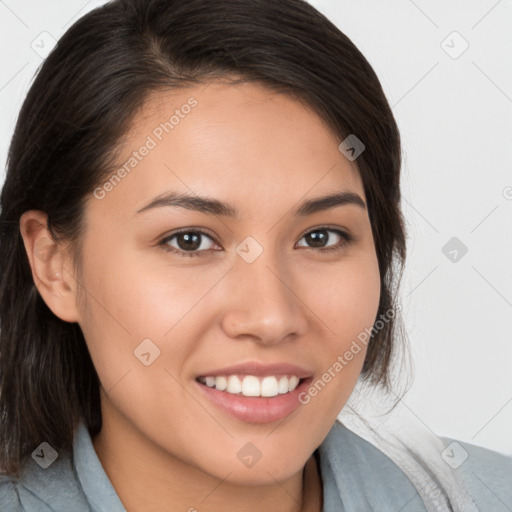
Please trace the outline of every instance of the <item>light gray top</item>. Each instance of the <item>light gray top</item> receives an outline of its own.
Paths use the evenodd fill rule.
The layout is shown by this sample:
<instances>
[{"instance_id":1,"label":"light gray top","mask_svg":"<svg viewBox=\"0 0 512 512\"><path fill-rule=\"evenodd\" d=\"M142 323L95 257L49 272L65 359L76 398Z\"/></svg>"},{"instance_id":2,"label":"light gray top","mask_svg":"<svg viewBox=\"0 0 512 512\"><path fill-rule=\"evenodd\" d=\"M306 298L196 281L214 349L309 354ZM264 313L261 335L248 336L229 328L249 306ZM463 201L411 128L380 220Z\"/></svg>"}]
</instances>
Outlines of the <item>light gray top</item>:
<instances>
[{"instance_id":1,"label":"light gray top","mask_svg":"<svg viewBox=\"0 0 512 512\"><path fill-rule=\"evenodd\" d=\"M324 512L423 512L427 510L411 481L393 461L374 446L337 421L320 447L318 452L323 483ZM126 512L96 454L88 431L84 423L80 423L76 429L72 455L62 454L44 470L32 457L28 458L19 481L6 475L0 475L0 512ZM496 452L458 441L469 454L467 459L457 470L463 478L476 505L481 512L512 512L512 458ZM44 448L40 460L44 461Z\"/></svg>"}]
</instances>

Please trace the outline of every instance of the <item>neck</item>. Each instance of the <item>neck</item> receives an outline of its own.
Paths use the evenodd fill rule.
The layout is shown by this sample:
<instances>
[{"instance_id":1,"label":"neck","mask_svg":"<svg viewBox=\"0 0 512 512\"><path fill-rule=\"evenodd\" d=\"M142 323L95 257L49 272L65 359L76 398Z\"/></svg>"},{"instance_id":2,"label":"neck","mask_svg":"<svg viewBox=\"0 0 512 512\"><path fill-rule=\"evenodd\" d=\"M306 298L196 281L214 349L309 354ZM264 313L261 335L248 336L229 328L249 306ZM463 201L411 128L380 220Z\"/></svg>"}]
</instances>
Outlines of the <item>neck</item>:
<instances>
[{"instance_id":1,"label":"neck","mask_svg":"<svg viewBox=\"0 0 512 512\"><path fill-rule=\"evenodd\" d=\"M149 512L161 510L163 502L169 512L200 512L206 509L212 512L219 512L227 510L237 510L241 512L254 512L264 510L278 510L284 512L321 512L322 504L322 488L319 469L315 456L311 456L304 468L284 481L274 481L266 485L240 485L229 481L229 474L222 479L217 478L167 453L163 455L160 448L138 434L132 429L124 429L104 421L101 432L93 438L92 442L97 455L108 477L127 512L138 512L142 510Z\"/></svg>"}]
</instances>

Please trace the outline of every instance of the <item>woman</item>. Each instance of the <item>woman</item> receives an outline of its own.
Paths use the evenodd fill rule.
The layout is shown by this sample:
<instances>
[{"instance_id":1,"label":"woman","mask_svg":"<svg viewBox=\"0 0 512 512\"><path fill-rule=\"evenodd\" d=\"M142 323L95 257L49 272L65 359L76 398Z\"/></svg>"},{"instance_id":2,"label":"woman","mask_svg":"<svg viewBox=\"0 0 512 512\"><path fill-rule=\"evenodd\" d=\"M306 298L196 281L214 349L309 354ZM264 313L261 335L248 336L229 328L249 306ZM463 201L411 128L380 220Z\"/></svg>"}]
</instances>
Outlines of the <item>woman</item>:
<instances>
[{"instance_id":1,"label":"woman","mask_svg":"<svg viewBox=\"0 0 512 512\"><path fill-rule=\"evenodd\" d=\"M63 37L43 65L23 105L10 148L7 176L2 193L0 412L2 416L0 440L0 502L2 510L252 511L471 510L490 501L475 485L474 469L498 468L492 488L509 507L512 502L505 480L512 461L488 450L473 450L462 479L437 482L436 493L424 493L436 476L422 484L390 457L336 421L359 379L387 390L394 353L396 270L405 259L405 237L400 205L400 140L396 124L375 72L347 37L303 0L115 0L81 18Z\"/></svg>"}]
</instances>

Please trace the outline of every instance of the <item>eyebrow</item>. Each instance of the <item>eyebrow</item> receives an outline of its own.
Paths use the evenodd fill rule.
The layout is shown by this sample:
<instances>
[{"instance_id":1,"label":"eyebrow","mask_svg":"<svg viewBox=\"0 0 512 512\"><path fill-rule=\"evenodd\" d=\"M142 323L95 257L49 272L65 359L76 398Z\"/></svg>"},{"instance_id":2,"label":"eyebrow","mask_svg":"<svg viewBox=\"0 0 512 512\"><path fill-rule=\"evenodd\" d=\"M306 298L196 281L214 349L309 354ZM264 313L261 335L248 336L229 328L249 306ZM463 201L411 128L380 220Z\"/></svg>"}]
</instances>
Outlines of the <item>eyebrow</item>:
<instances>
[{"instance_id":1,"label":"eyebrow","mask_svg":"<svg viewBox=\"0 0 512 512\"><path fill-rule=\"evenodd\" d=\"M137 211L137 214L159 207L179 207L204 213L234 218L239 218L239 213L233 206L215 199L203 196L193 195L186 193L176 193L171 191L158 196L146 205ZM356 193L348 191L341 192L315 198L309 199L300 204L299 207L292 211L292 216L301 217L327 210L340 206L349 205L355 205L365 210L367 205L362 198Z\"/></svg>"}]
</instances>

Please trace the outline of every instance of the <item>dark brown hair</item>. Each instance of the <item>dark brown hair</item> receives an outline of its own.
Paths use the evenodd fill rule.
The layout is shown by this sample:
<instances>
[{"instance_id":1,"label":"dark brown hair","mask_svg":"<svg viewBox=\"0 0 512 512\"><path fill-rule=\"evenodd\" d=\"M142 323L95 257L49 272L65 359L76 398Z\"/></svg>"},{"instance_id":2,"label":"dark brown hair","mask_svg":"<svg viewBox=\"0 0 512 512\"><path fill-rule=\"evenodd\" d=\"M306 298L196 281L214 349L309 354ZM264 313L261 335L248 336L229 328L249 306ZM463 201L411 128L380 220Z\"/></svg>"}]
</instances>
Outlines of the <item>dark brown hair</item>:
<instances>
[{"instance_id":1,"label":"dark brown hair","mask_svg":"<svg viewBox=\"0 0 512 512\"><path fill-rule=\"evenodd\" d=\"M152 92L224 79L230 83L254 82L294 97L313 109L327 124L340 142L353 133L366 145L356 163L363 181L381 277L381 295L377 318L391 310L405 260L405 236L400 204L401 143L397 126L378 79L370 64L346 35L304 0L115 0L82 16L61 38L40 69L21 108L9 150L7 173L1 196L0 237L0 466L4 472L17 475L24 458L44 440L58 450L71 450L75 425L83 417L92 437L101 430L99 381L79 325L62 321L49 310L35 286L19 228L20 215L27 210L42 210L48 214L48 227L56 241L71 242L76 270L80 269L80 241L85 229L83 218L84 201L110 174L117 148L134 115ZM387 388L394 343L395 317L371 337L362 373L366 381Z\"/></svg>"}]
</instances>

